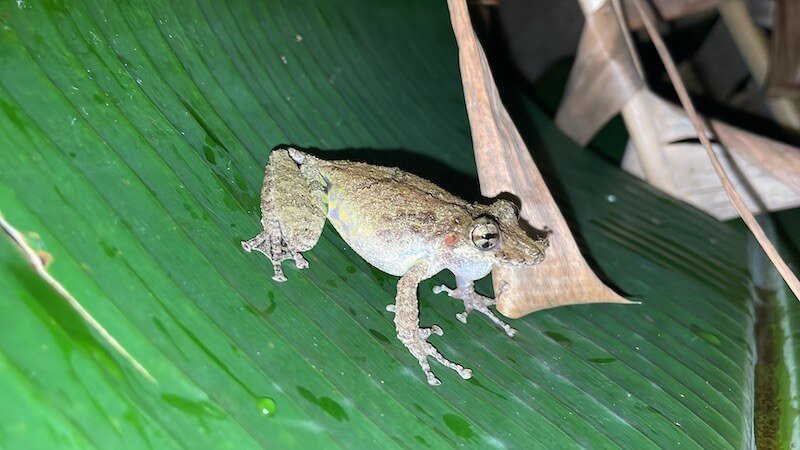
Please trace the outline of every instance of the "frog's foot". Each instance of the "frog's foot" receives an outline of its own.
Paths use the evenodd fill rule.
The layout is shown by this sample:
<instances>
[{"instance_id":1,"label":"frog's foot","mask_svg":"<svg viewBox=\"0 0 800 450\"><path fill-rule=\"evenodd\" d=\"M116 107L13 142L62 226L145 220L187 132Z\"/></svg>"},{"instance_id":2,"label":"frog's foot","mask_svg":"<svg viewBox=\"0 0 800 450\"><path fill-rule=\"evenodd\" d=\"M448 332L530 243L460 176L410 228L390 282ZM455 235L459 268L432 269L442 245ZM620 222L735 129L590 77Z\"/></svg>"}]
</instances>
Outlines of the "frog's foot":
<instances>
[{"instance_id":1,"label":"frog's foot","mask_svg":"<svg viewBox=\"0 0 800 450\"><path fill-rule=\"evenodd\" d=\"M427 378L428 383L432 385L440 385L441 381L434 375L427 360L428 355L443 365L455 371L464 379L468 379L472 377L472 371L443 357L439 351L431 344L426 341L432 333L441 336L443 332L440 327L435 325L429 328L420 328L409 335L398 334L398 338L418 361Z\"/></svg>"},{"instance_id":2,"label":"frog's foot","mask_svg":"<svg viewBox=\"0 0 800 450\"><path fill-rule=\"evenodd\" d=\"M280 282L288 280L282 271L281 262L287 259L293 259L297 268L302 269L307 268L309 264L299 251L294 251L290 249L282 238L280 231L274 232L264 230L258 235L246 241L242 241L242 246L247 252L256 251L263 253L270 259L273 265L274 274L271 279Z\"/></svg>"},{"instance_id":3,"label":"frog's foot","mask_svg":"<svg viewBox=\"0 0 800 450\"><path fill-rule=\"evenodd\" d=\"M309 265L308 261L304 258L300 252L296 252L293 256L293 259L295 263L295 266L299 269L304 269L309 267Z\"/></svg>"},{"instance_id":4,"label":"frog's foot","mask_svg":"<svg viewBox=\"0 0 800 450\"><path fill-rule=\"evenodd\" d=\"M509 337L513 337L518 331L495 315L488 307L495 304L495 300L481 295L475 292L471 287L467 289L461 288L451 289L444 285L440 285L433 288L433 292L437 294L445 291L451 297L461 300L464 304L465 308L464 312L456 314L456 318L461 322L466 324L469 313L474 310L480 312L486 316L506 333Z\"/></svg>"}]
</instances>

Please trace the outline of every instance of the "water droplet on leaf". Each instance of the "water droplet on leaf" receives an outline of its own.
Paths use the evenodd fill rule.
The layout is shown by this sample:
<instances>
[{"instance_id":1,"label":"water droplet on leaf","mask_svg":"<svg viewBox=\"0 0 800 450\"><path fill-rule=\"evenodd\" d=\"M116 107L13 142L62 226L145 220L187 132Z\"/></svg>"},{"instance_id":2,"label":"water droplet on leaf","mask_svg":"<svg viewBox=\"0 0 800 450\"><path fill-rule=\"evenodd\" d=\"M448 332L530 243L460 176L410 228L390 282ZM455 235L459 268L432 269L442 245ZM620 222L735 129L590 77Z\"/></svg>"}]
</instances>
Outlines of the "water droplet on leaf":
<instances>
[{"instance_id":1,"label":"water droplet on leaf","mask_svg":"<svg viewBox=\"0 0 800 450\"><path fill-rule=\"evenodd\" d=\"M260 413L265 416L270 416L270 417L274 416L276 409L276 403L272 398L268 397L262 397L257 400L257 406Z\"/></svg>"}]
</instances>

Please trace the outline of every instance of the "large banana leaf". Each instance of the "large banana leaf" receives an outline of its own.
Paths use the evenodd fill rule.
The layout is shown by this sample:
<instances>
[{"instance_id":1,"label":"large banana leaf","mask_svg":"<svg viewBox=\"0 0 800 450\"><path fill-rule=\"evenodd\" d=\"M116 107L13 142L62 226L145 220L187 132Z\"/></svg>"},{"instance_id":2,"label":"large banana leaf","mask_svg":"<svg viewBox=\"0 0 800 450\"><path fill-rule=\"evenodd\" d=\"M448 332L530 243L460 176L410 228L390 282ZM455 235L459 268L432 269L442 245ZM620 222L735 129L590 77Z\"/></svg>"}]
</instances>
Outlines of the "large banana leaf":
<instances>
[{"instance_id":1,"label":"large banana leaf","mask_svg":"<svg viewBox=\"0 0 800 450\"><path fill-rule=\"evenodd\" d=\"M472 198L478 191L456 55L444 1L291 0L255 1L3 1L0 13L0 212L49 260L48 270L154 377L152 383L86 325L32 269L8 241L0 239L0 446L12 448L93 447L213 448L290 447L602 447L745 447L752 443L754 338L752 296L748 278L744 233L655 192L562 137L544 115L530 105L517 119L584 247L612 283L643 302L637 306L601 305L560 308L513 321L520 332L512 341L477 316L466 327L453 319L459 305L430 289L437 282L453 280L445 274L420 288L422 324L439 323L446 333L433 341L447 356L474 369L475 377L467 382L436 366L444 385L428 386L415 361L394 337L392 317L383 307L393 301L396 279L369 267L328 227L317 247L306 255L312 266L303 272L287 266L288 283L274 284L267 259L242 252L239 241L258 232L258 192L269 149L284 143L317 148L320 154L401 166Z\"/></svg>"}]
</instances>

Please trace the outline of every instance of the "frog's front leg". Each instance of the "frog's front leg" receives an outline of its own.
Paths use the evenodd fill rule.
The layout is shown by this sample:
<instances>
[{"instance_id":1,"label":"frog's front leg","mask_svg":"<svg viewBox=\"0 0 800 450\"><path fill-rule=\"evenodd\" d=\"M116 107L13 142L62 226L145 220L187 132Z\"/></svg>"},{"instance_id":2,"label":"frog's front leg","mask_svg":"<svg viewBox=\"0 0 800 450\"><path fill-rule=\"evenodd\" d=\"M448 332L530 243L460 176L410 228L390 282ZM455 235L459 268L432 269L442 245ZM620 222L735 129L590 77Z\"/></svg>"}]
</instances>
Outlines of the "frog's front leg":
<instances>
[{"instance_id":1,"label":"frog's front leg","mask_svg":"<svg viewBox=\"0 0 800 450\"><path fill-rule=\"evenodd\" d=\"M504 330L509 337L513 337L518 331L513 328L494 314L488 307L495 304L495 299L489 298L481 295L475 292L473 281L456 276L457 289L453 290L444 285L437 286L432 289L434 293L446 292L450 297L462 300L464 304L465 308L464 312L456 314L456 318L463 323L467 324L467 317L470 312L474 310L486 315L491 321Z\"/></svg>"},{"instance_id":2,"label":"frog's front leg","mask_svg":"<svg viewBox=\"0 0 800 450\"><path fill-rule=\"evenodd\" d=\"M419 328L419 314L417 292L418 284L423 280L429 277L429 268L427 264L421 263L414 266L405 273L398 282L397 289L396 303L392 309L395 313L395 323L398 338L418 361L426 375L428 383L432 385L440 385L440 380L432 373L427 359L429 355L441 364L456 371L462 378L467 379L472 377L472 371L448 360L431 344L426 341L431 334L443 335L441 328L435 325L429 328Z\"/></svg>"},{"instance_id":3,"label":"frog's front leg","mask_svg":"<svg viewBox=\"0 0 800 450\"><path fill-rule=\"evenodd\" d=\"M298 268L308 267L308 263L300 252L309 250L316 244L322 231L327 213L327 204L326 195L321 176L313 163L314 158L293 148L272 150L266 170L261 195L261 206L263 231L253 238L242 242L243 248L249 252L255 250L265 254L273 263L274 274L272 278L276 281L286 281L281 266L281 261L292 258Z\"/></svg>"}]
</instances>

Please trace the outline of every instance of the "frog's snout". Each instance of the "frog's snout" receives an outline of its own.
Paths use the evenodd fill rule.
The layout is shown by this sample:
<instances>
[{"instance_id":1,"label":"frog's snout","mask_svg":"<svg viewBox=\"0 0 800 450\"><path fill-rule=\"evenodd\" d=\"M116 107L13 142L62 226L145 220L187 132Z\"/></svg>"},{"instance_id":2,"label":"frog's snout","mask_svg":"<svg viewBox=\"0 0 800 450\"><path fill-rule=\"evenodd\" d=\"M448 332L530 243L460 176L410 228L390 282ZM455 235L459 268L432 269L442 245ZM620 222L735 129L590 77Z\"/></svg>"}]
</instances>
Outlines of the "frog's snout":
<instances>
[{"instance_id":1,"label":"frog's snout","mask_svg":"<svg viewBox=\"0 0 800 450\"><path fill-rule=\"evenodd\" d=\"M537 260L537 264L543 261L545 257L545 251L550 245L548 238L544 237L538 239L534 242L534 246L538 251Z\"/></svg>"},{"instance_id":2,"label":"frog's snout","mask_svg":"<svg viewBox=\"0 0 800 450\"><path fill-rule=\"evenodd\" d=\"M537 265L541 263L545 260L545 253L544 248L538 248L532 252L532 256L528 258L524 261L523 265Z\"/></svg>"},{"instance_id":3,"label":"frog's snout","mask_svg":"<svg viewBox=\"0 0 800 450\"><path fill-rule=\"evenodd\" d=\"M545 257L545 251L549 246L549 241L546 237L537 239L534 243L534 248L536 249L534 259L533 265L539 264L544 261Z\"/></svg>"},{"instance_id":4,"label":"frog's snout","mask_svg":"<svg viewBox=\"0 0 800 450\"><path fill-rule=\"evenodd\" d=\"M539 264L544 261L545 257L545 254L543 250L541 250L534 254L534 255L532 259L532 263L529 265L535 265Z\"/></svg>"},{"instance_id":5,"label":"frog's snout","mask_svg":"<svg viewBox=\"0 0 800 450\"><path fill-rule=\"evenodd\" d=\"M524 244L522 243L515 245L508 246L500 251L497 257L502 264L520 267L537 265L543 262L545 258L545 251L549 246L549 241L545 238L533 241L529 241Z\"/></svg>"}]
</instances>

